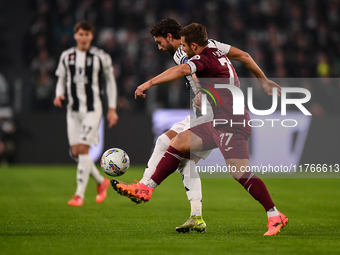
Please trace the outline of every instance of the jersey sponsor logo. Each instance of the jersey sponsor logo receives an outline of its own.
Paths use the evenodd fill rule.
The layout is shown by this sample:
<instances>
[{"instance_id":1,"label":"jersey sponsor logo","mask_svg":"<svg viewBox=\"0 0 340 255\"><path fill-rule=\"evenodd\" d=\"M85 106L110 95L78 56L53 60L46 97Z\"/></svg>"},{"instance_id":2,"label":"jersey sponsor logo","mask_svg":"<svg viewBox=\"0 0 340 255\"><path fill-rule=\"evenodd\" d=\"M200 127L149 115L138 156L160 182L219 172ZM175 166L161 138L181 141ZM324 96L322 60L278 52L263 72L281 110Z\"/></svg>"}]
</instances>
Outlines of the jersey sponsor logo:
<instances>
[{"instance_id":1,"label":"jersey sponsor logo","mask_svg":"<svg viewBox=\"0 0 340 255\"><path fill-rule=\"evenodd\" d=\"M73 82L76 83L82 83L87 84L88 82L88 78L87 76L79 75L74 75L73 78Z\"/></svg>"}]
</instances>

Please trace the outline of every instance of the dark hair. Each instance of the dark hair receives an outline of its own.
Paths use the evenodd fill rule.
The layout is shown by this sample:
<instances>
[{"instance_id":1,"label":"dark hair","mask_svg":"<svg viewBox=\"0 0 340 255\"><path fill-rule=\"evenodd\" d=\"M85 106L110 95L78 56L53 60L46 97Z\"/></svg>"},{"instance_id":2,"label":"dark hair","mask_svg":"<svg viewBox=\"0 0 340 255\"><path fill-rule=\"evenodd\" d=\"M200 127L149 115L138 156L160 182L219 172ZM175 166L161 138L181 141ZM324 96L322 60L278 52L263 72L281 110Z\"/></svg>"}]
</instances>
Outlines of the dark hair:
<instances>
[{"instance_id":1,"label":"dark hair","mask_svg":"<svg viewBox=\"0 0 340 255\"><path fill-rule=\"evenodd\" d=\"M206 46L208 43L208 37L205 26L202 25L197 23L193 23L185 27L181 30L180 35L185 37L185 41L189 46L191 43L195 43L202 47Z\"/></svg>"},{"instance_id":2,"label":"dark hair","mask_svg":"<svg viewBox=\"0 0 340 255\"><path fill-rule=\"evenodd\" d=\"M87 21L81 21L77 23L74 27L74 33L77 33L79 29L83 29L83 30L92 32L93 34L94 30L94 26L89 22Z\"/></svg>"},{"instance_id":3,"label":"dark hair","mask_svg":"<svg viewBox=\"0 0 340 255\"><path fill-rule=\"evenodd\" d=\"M180 34L179 34L182 28L182 26L175 20L170 18L166 18L155 24L150 28L150 32L152 35L153 36L157 37L162 36L160 37L166 38L168 33L170 33L174 39L180 39Z\"/></svg>"}]
</instances>

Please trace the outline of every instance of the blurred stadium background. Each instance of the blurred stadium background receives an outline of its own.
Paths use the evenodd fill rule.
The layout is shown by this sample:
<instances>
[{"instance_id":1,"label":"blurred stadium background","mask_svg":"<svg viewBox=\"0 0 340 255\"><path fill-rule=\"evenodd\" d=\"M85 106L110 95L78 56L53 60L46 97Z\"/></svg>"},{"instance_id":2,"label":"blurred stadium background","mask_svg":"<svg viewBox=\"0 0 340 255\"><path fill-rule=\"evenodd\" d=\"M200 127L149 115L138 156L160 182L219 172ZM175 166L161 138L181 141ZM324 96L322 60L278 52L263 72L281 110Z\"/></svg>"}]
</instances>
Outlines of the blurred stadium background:
<instances>
[{"instance_id":1,"label":"blurred stadium background","mask_svg":"<svg viewBox=\"0 0 340 255\"><path fill-rule=\"evenodd\" d=\"M166 17L176 18L183 26L192 22L203 23L207 28L209 37L242 49L248 52L266 73L268 77L279 78L303 78L338 78L340 69L340 2L336 0L238 0L175 0L169 1L147 0L96 0L14 0L0 2L0 159L1 164L12 163L73 163L67 152L65 111L56 109L52 104L56 80L54 73L61 52L74 45L73 36L73 27L76 22L85 19L94 23L96 27L94 44L108 52L112 56L118 87L118 111L120 118L118 125L112 130L105 130L104 147L123 147L129 154L133 163L145 164L153 146L152 115L156 109L189 109L189 101L183 80L178 80L166 86L161 86L148 92L148 100L134 100L132 95L136 87L144 81L174 64L170 57L163 52L158 52L157 47L149 33L149 27L154 23ZM315 163L335 163L339 144L339 83L330 87L312 86L308 87L312 94L312 100L307 106L313 117L300 162ZM234 64L240 77L251 77L249 71L243 66L235 62ZM321 152L325 145L330 153Z\"/></svg>"}]
</instances>

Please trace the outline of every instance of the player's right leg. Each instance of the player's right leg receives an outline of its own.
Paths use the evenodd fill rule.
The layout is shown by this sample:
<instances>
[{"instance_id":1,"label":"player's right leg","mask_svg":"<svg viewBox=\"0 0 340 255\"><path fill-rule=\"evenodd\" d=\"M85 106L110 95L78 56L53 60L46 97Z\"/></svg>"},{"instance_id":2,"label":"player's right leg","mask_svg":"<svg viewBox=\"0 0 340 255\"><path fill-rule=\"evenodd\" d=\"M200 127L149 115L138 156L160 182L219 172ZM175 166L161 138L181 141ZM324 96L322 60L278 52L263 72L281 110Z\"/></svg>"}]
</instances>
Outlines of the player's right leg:
<instances>
[{"instance_id":1,"label":"player's right leg","mask_svg":"<svg viewBox=\"0 0 340 255\"><path fill-rule=\"evenodd\" d=\"M190 203L191 210L190 217L196 216L202 218L202 202L201 181L199 176L197 172L192 172L191 169L193 169L195 164L199 161L200 157L194 155L189 159L183 158L178 168L178 170L181 174L186 194ZM151 156L144 173L143 177L140 182L145 184L150 178L154 173L159 162L168 148L172 139L178 134L189 128L192 124L192 119L190 115L182 121L174 124L171 129L166 132L159 137L156 142L153 154ZM206 158L210 152L200 152L203 158ZM136 203L137 198L129 197ZM117 180L113 180L114 183L120 182Z\"/></svg>"},{"instance_id":2,"label":"player's right leg","mask_svg":"<svg viewBox=\"0 0 340 255\"><path fill-rule=\"evenodd\" d=\"M170 144L171 139L177 135L176 131L170 129L166 132L161 135L157 138L153 153L152 154L147 164L147 166L144 172L143 177L140 181L142 184L149 180L155 171L158 164L165 152L168 148ZM136 197L130 192L131 193L124 192L124 190L120 188L122 184L123 185L127 185L127 184L117 179L112 179L111 181L111 185L116 192L122 195L124 195L128 196L131 200L133 202L136 204L140 204L142 201ZM134 184L132 185L136 185L138 184Z\"/></svg>"},{"instance_id":3,"label":"player's right leg","mask_svg":"<svg viewBox=\"0 0 340 255\"><path fill-rule=\"evenodd\" d=\"M164 154L156 168L155 173L151 177L145 184L141 184L137 186L128 185L121 188L125 190L129 193L135 194L140 199L146 202L150 200L154 188L158 185L178 168L179 164L183 158L184 153L189 152L191 147L194 150L202 150L203 144L201 138L196 135L189 130L187 130L181 133L180 133L172 140L170 145L165 154Z\"/></svg>"},{"instance_id":4,"label":"player's right leg","mask_svg":"<svg viewBox=\"0 0 340 255\"><path fill-rule=\"evenodd\" d=\"M154 173L159 162L170 145L171 139L172 139L179 133L174 130L170 129L161 135L157 138L153 153L152 154L147 164L147 166L144 172L143 177L140 181L140 183L145 183L153 174Z\"/></svg>"},{"instance_id":5,"label":"player's right leg","mask_svg":"<svg viewBox=\"0 0 340 255\"><path fill-rule=\"evenodd\" d=\"M90 159L88 154L85 154L86 150L89 150L89 146L82 144L77 144L75 145L71 145L71 150L73 157L78 159L77 170L76 181L77 179L77 188L75 194L71 200L67 203L71 206L82 206L86 189L90 174L91 170L91 168L89 164L92 160Z\"/></svg>"},{"instance_id":6,"label":"player's right leg","mask_svg":"<svg viewBox=\"0 0 340 255\"><path fill-rule=\"evenodd\" d=\"M81 124L81 119L78 113L70 111L67 111L67 133L72 155L77 162L77 175L76 173L77 189L75 195L72 197L74 198L67 202L71 206L82 206L84 198L85 190L87 185L90 169L85 168L84 170L82 169L84 165L84 157L79 157L79 140Z\"/></svg>"}]
</instances>

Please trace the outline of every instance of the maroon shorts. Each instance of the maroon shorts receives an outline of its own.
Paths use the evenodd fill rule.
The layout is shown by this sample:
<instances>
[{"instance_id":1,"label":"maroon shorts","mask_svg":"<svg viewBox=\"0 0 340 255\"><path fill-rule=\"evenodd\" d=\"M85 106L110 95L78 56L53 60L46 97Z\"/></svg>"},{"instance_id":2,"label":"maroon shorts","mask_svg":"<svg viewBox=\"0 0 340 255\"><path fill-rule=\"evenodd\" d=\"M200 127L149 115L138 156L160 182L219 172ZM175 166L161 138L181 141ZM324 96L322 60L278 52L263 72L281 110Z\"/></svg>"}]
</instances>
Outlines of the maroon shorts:
<instances>
[{"instance_id":1,"label":"maroon shorts","mask_svg":"<svg viewBox=\"0 0 340 255\"><path fill-rule=\"evenodd\" d=\"M235 158L240 159L249 159L249 153L247 144L247 140L250 135L250 130L245 129L241 127L234 127L224 126L220 128L215 129L212 122L207 122L190 128L191 133L192 132L201 138L203 142L203 150L210 150L214 148L219 148L224 158L227 159Z\"/></svg>"}]
</instances>

